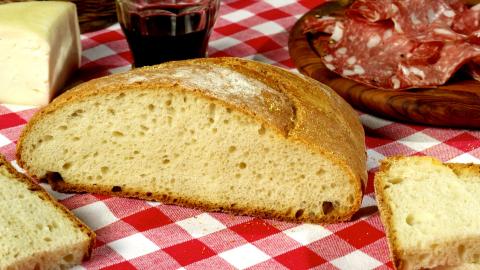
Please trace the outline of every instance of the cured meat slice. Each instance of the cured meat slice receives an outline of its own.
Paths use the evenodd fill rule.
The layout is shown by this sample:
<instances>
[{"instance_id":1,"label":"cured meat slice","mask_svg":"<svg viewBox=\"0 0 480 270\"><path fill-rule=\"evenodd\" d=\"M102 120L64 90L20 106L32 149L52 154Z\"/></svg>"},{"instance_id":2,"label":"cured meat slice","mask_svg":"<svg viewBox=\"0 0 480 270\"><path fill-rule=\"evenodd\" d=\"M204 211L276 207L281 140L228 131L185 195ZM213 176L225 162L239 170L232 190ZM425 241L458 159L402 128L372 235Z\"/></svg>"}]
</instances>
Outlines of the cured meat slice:
<instances>
[{"instance_id":1,"label":"cured meat slice","mask_svg":"<svg viewBox=\"0 0 480 270\"><path fill-rule=\"evenodd\" d=\"M376 1L366 0L357 0L351 4L350 8L346 12L347 17L354 17L363 18L368 21L373 22L390 19L398 10L397 6L395 6L393 0L380 0Z\"/></svg>"},{"instance_id":2,"label":"cured meat slice","mask_svg":"<svg viewBox=\"0 0 480 270\"><path fill-rule=\"evenodd\" d=\"M358 21L348 20L343 23L337 23L331 39L337 42L328 47L328 53L322 59L326 67L342 76L347 77L358 82L375 87L397 89L406 87L399 79L394 77L398 69L398 63L411 51L415 48L416 44L404 36L394 32L391 26L384 24L370 24L364 21Z\"/></svg>"},{"instance_id":3,"label":"cured meat slice","mask_svg":"<svg viewBox=\"0 0 480 270\"><path fill-rule=\"evenodd\" d=\"M306 17L304 28L304 33L313 33L311 34L319 33L323 33L332 34L335 24L338 20L339 19L331 16L324 16L319 18L317 17L312 16L307 18Z\"/></svg>"},{"instance_id":4,"label":"cured meat slice","mask_svg":"<svg viewBox=\"0 0 480 270\"><path fill-rule=\"evenodd\" d=\"M331 40L326 49L326 54L322 59L326 67L342 76L373 87L388 89L401 89L436 86L443 84L462 66L467 64L471 74L480 77L480 70L478 60L480 56L480 31L478 25L480 21L480 4L469 10L464 4L457 0L356 0L345 12L346 16L340 20L328 20L328 30L331 35ZM471 61L475 58L476 62Z\"/></svg>"},{"instance_id":5,"label":"cured meat slice","mask_svg":"<svg viewBox=\"0 0 480 270\"><path fill-rule=\"evenodd\" d=\"M477 45L480 45L480 30L478 30L474 32L470 34L470 35L467 40L468 40L469 43Z\"/></svg>"},{"instance_id":6,"label":"cured meat slice","mask_svg":"<svg viewBox=\"0 0 480 270\"><path fill-rule=\"evenodd\" d=\"M404 34L413 39L429 41L442 40L446 39L453 40L460 40L464 38L450 29L456 12L450 5L443 1L431 0L410 0L406 1L392 0L381 0L377 1L367 0L356 0L348 9L346 13L350 18L357 19L365 19L371 22L380 22L384 20L389 20L393 23L395 31Z\"/></svg>"},{"instance_id":7,"label":"cured meat slice","mask_svg":"<svg viewBox=\"0 0 480 270\"><path fill-rule=\"evenodd\" d=\"M480 57L477 57L471 61L468 65L467 67L468 71L474 80L480 81Z\"/></svg>"},{"instance_id":8,"label":"cured meat slice","mask_svg":"<svg viewBox=\"0 0 480 270\"><path fill-rule=\"evenodd\" d=\"M452 32L450 28L456 13L446 2L439 0L410 0L406 1L395 1L395 4L398 8L398 12L391 18L395 25L395 30L400 33L404 33L411 38L422 40L432 39L431 36L443 31Z\"/></svg>"},{"instance_id":9,"label":"cured meat slice","mask_svg":"<svg viewBox=\"0 0 480 270\"><path fill-rule=\"evenodd\" d=\"M480 56L480 48L476 48L465 42L460 42L444 44L443 42L416 42L397 32L387 25L378 24L374 25L359 21L351 20L336 26L342 29L333 32L342 32L342 36L337 43L327 49L329 53L323 57L323 61L327 67L338 74L364 84L385 89L400 89L414 87L426 87L444 84L456 70L473 57Z\"/></svg>"},{"instance_id":10,"label":"cured meat slice","mask_svg":"<svg viewBox=\"0 0 480 270\"><path fill-rule=\"evenodd\" d=\"M470 35L474 32L480 30L480 3L470 9L467 9L459 13L455 16L452 28L455 31L466 35Z\"/></svg>"},{"instance_id":11,"label":"cured meat slice","mask_svg":"<svg viewBox=\"0 0 480 270\"><path fill-rule=\"evenodd\" d=\"M436 86L445 84L450 77L462 66L468 62L473 58L480 55L480 49L476 48L465 42L449 42L444 45L440 53L440 56L434 64L421 64L413 65L402 62L399 65L399 69L397 75L402 83L404 83L410 87L419 87Z\"/></svg>"}]
</instances>

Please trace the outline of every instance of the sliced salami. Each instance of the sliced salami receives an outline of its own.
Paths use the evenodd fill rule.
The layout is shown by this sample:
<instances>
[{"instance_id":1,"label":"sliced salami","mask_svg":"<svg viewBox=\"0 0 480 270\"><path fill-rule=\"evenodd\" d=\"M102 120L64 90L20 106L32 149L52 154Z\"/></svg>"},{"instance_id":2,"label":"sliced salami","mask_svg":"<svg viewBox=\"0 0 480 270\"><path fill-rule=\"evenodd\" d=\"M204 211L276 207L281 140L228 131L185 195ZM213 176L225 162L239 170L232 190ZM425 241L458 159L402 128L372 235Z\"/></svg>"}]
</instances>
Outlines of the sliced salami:
<instances>
[{"instance_id":1,"label":"sliced salami","mask_svg":"<svg viewBox=\"0 0 480 270\"><path fill-rule=\"evenodd\" d=\"M441 0L409 0L407 1L395 1L395 4L398 8L398 12L391 18L395 25L395 30L400 33L403 33L410 38L422 41L433 41L438 40L436 37L440 34L445 33L446 37L456 34L451 30L451 26L456 13L448 4Z\"/></svg>"},{"instance_id":2,"label":"sliced salami","mask_svg":"<svg viewBox=\"0 0 480 270\"><path fill-rule=\"evenodd\" d=\"M480 50L465 42L450 42L445 44L440 52L440 56L435 64L423 64L411 65L401 62L399 66L400 70L397 74L401 81L410 87L427 87L445 84L450 77L462 66L467 63L473 58L480 55Z\"/></svg>"},{"instance_id":3,"label":"sliced salami","mask_svg":"<svg viewBox=\"0 0 480 270\"><path fill-rule=\"evenodd\" d=\"M376 22L384 20L391 19L392 17L398 10L397 6L394 4L393 0L380 0L376 1L364 0L358 0L354 2L346 12L346 16L351 17L362 18L370 22Z\"/></svg>"},{"instance_id":4,"label":"sliced salami","mask_svg":"<svg viewBox=\"0 0 480 270\"><path fill-rule=\"evenodd\" d=\"M467 9L457 13L454 20L452 27L453 30L459 33L465 34L466 35L470 35L476 31L480 30L480 3L470 9Z\"/></svg>"},{"instance_id":5,"label":"sliced salami","mask_svg":"<svg viewBox=\"0 0 480 270\"><path fill-rule=\"evenodd\" d=\"M357 0L346 10L345 15L341 20L328 21L328 29L331 41L322 60L326 67L342 76L373 87L388 89L401 89L438 86L444 84L461 66L468 64L469 69L479 71L478 63L472 63L473 59L480 59L480 33L478 25L480 21L480 6L469 9L466 5L458 1L438 0ZM477 75L477 79L479 73L469 72Z\"/></svg>"},{"instance_id":6,"label":"sliced salami","mask_svg":"<svg viewBox=\"0 0 480 270\"><path fill-rule=\"evenodd\" d=\"M329 16L317 17L312 16L305 19L304 33L313 33L311 34L319 33L323 33L332 34L335 24L339 19L334 17Z\"/></svg>"},{"instance_id":7,"label":"sliced salami","mask_svg":"<svg viewBox=\"0 0 480 270\"><path fill-rule=\"evenodd\" d=\"M468 64L467 68L473 79L480 81L480 57L478 57L474 59Z\"/></svg>"},{"instance_id":8,"label":"sliced salami","mask_svg":"<svg viewBox=\"0 0 480 270\"><path fill-rule=\"evenodd\" d=\"M343 76L370 86L395 89L404 88L405 86L395 75L398 69L398 63L404 58L415 48L416 44L404 36L394 32L392 27L387 24L373 24L363 21L358 21L348 20L341 24L337 24L336 29L333 33L338 33L332 39L338 41L328 47L328 54L324 56L322 60L327 68Z\"/></svg>"},{"instance_id":9,"label":"sliced salami","mask_svg":"<svg viewBox=\"0 0 480 270\"><path fill-rule=\"evenodd\" d=\"M474 32L469 35L468 39L467 39L469 43L477 45L480 45L480 30L478 30Z\"/></svg>"}]
</instances>

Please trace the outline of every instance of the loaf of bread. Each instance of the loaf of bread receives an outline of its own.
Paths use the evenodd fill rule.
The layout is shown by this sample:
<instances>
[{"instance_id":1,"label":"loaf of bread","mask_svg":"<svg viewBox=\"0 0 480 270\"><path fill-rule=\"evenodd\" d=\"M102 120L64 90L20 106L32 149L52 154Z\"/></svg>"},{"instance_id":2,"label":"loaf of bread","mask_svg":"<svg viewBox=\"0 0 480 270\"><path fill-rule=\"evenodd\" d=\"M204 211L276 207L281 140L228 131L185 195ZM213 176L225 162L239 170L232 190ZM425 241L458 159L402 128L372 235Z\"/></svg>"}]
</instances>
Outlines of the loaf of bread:
<instances>
[{"instance_id":1,"label":"loaf of bread","mask_svg":"<svg viewBox=\"0 0 480 270\"><path fill-rule=\"evenodd\" d=\"M1 155L0 158L0 269L18 270L39 269L66 269L80 263L89 257L93 246L95 237L94 233L75 217L62 205L57 202L39 186L23 175L17 172Z\"/></svg>"},{"instance_id":2,"label":"loaf of bread","mask_svg":"<svg viewBox=\"0 0 480 270\"><path fill-rule=\"evenodd\" d=\"M387 159L383 162L379 171L375 176L375 191L382 221L385 227L393 262L396 269L434 269L441 270L480 269L480 238L480 165L450 164L442 164L439 160L429 157L395 157Z\"/></svg>"},{"instance_id":3,"label":"loaf of bread","mask_svg":"<svg viewBox=\"0 0 480 270\"><path fill-rule=\"evenodd\" d=\"M64 94L34 116L24 130L19 141L17 152L19 164L31 175L40 179L47 179L55 190L73 192L90 192L140 198L202 208L208 210L229 212L295 221L330 222L348 220L360 206L362 198L362 187L367 179L364 134L356 112L328 87L313 80L266 64L233 58L212 58L173 62L139 69L94 80L85 83Z\"/></svg>"}]
</instances>

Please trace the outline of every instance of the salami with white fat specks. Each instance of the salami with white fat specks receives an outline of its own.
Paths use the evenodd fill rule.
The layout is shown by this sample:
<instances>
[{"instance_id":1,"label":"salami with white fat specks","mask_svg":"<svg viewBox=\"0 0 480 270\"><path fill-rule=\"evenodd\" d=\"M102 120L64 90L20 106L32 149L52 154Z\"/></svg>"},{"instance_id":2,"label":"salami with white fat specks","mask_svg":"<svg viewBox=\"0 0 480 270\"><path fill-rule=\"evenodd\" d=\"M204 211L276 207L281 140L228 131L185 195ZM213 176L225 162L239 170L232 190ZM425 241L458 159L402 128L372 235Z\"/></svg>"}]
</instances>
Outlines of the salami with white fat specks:
<instances>
[{"instance_id":1,"label":"salami with white fat specks","mask_svg":"<svg viewBox=\"0 0 480 270\"><path fill-rule=\"evenodd\" d=\"M345 12L345 17L332 19L333 18L318 19L321 29L316 27L317 31L331 34L331 40L322 59L326 67L342 76L373 87L395 90L412 88L431 87L444 84L459 68L466 65L473 77L478 68L478 60L480 56L479 30L480 6L468 7L460 1L434 0L356 0ZM305 27L306 32L314 28L314 22L306 22L312 27Z\"/></svg>"},{"instance_id":2,"label":"salami with white fat specks","mask_svg":"<svg viewBox=\"0 0 480 270\"><path fill-rule=\"evenodd\" d=\"M335 24L340 19L330 16L323 16L318 18L310 17L306 19L305 24L304 32L307 33L323 33L332 34Z\"/></svg>"},{"instance_id":3,"label":"salami with white fat specks","mask_svg":"<svg viewBox=\"0 0 480 270\"><path fill-rule=\"evenodd\" d=\"M460 11L456 14L454 24L453 22L452 29L455 31L467 35L471 35L475 32L480 30L480 4L476 4L478 5L472 7L472 8Z\"/></svg>"},{"instance_id":4,"label":"salami with white fat specks","mask_svg":"<svg viewBox=\"0 0 480 270\"><path fill-rule=\"evenodd\" d=\"M394 5L393 0L380 0L376 1L362 0L358 0L354 2L346 12L346 16L351 17L362 18L370 22L375 22L390 19L395 13L399 9Z\"/></svg>"},{"instance_id":5,"label":"salami with white fat specks","mask_svg":"<svg viewBox=\"0 0 480 270\"><path fill-rule=\"evenodd\" d=\"M478 57L469 62L469 63L467 67L468 71L474 80L480 81L480 57Z\"/></svg>"}]
</instances>

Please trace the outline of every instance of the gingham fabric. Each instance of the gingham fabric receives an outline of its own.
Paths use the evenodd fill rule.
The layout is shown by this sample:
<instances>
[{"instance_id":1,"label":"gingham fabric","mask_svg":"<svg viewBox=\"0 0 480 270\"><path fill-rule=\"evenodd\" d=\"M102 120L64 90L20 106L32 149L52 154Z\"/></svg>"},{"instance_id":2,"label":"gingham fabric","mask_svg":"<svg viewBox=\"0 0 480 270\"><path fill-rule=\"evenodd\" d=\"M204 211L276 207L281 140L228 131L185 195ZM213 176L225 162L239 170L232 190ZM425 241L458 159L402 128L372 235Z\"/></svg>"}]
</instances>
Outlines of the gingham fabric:
<instances>
[{"instance_id":1,"label":"gingham fabric","mask_svg":"<svg viewBox=\"0 0 480 270\"><path fill-rule=\"evenodd\" d=\"M154 202L88 194L76 195L53 192L48 185L42 185L97 233L97 242L91 259L74 269L278 269L390 269L392 265L389 258L387 243L374 198L372 180L379 163L385 156L400 155L433 155L445 161L462 162L478 162L480 157L480 133L475 131L442 129L415 125L409 125L388 121L360 112L360 117L365 128L368 157L369 181L361 210L351 222L323 226L307 224L298 224L218 213L213 213ZM320 3L319 1L271 0L258 1L242 0L225 0L221 4L220 15L211 38L209 56L237 56L269 63L294 70L287 48L288 31L299 17ZM83 65L77 79L84 80L130 69L131 57L126 42L118 24L103 30L83 35ZM23 127L37 109L23 106L0 105L0 152L13 162L16 142Z\"/></svg>"}]
</instances>

